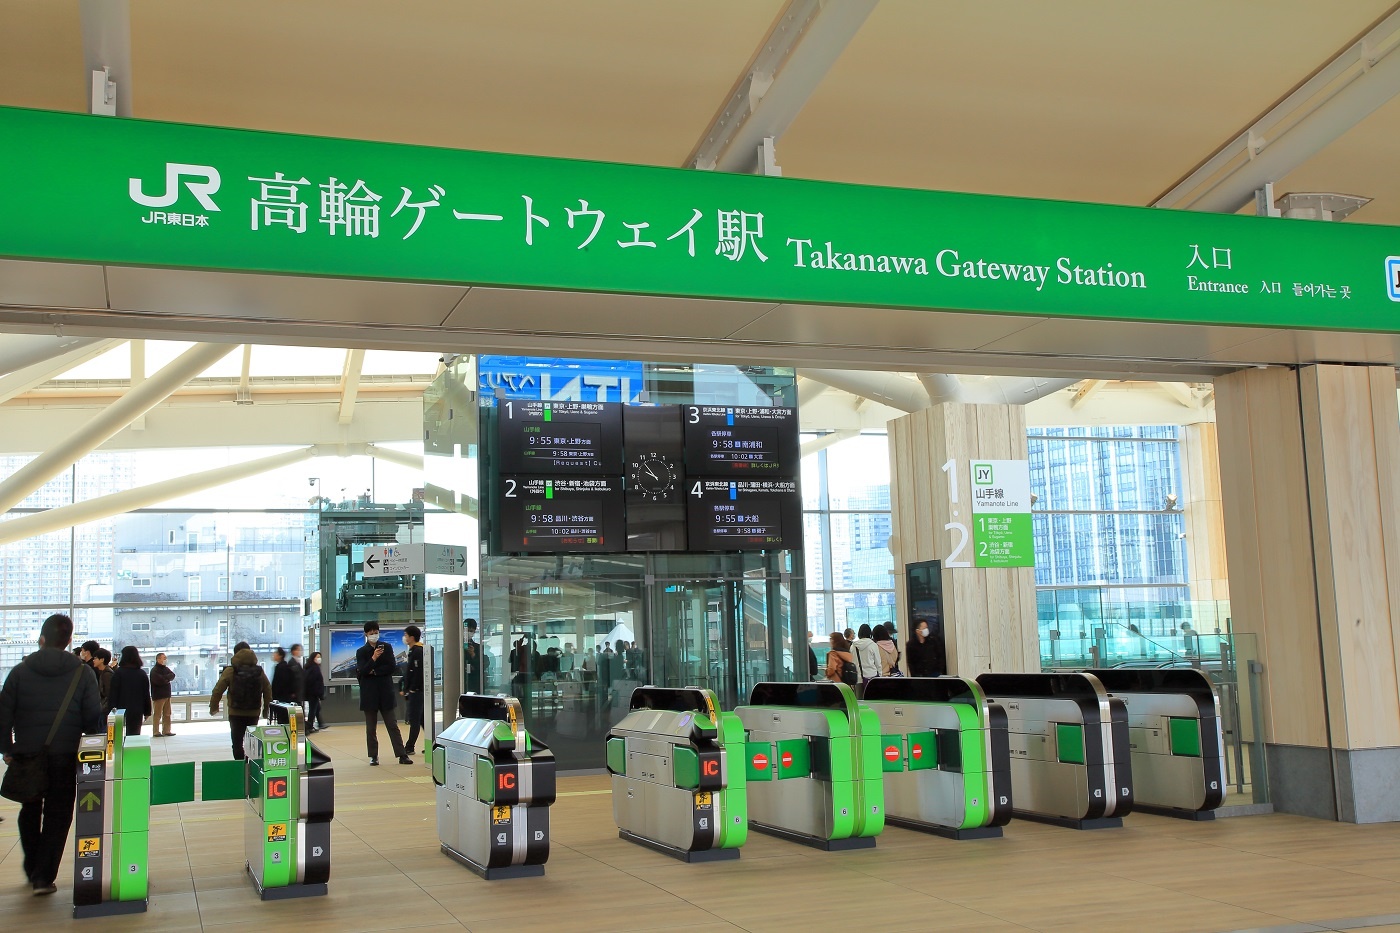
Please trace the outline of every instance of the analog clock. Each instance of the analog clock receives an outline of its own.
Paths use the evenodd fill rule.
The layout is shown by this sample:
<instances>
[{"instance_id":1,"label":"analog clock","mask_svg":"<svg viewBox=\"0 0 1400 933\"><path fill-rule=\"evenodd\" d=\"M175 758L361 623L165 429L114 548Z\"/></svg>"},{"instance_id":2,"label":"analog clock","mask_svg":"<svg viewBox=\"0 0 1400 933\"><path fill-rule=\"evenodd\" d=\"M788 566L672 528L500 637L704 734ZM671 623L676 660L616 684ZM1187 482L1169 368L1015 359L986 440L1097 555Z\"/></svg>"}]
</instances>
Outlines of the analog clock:
<instances>
[{"instance_id":1,"label":"analog clock","mask_svg":"<svg viewBox=\"0 0 1400 933\"><path fill-rule=\"evenodd\" d=\"M670 501L675 495L679 478L679 469L675 461L665 454L654 452L647 452L639 455L629 464L627 476L629 490L644 501L659 502Z\"/></svg>"}]
</instances>

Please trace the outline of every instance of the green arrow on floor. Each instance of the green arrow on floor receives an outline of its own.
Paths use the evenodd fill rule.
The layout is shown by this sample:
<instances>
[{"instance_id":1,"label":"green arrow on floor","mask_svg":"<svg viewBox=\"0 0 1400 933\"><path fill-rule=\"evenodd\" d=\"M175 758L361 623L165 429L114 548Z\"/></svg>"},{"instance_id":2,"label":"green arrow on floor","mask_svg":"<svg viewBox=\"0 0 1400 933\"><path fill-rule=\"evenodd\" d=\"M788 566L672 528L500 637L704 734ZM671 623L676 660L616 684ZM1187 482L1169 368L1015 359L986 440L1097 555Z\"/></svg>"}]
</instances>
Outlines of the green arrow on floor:
<instances>
[{"instance_id":1,"label":"green arrow on floor","mask_svg":"<svg viewBox=\"0 0 1400 933\"><path fill-rule=\"evenodd\" d=\"M101 798L93 792L89 792L79 800L79 806L86 811L90 812L101 807L102 803Z\"/></svg>"}]
</instances>

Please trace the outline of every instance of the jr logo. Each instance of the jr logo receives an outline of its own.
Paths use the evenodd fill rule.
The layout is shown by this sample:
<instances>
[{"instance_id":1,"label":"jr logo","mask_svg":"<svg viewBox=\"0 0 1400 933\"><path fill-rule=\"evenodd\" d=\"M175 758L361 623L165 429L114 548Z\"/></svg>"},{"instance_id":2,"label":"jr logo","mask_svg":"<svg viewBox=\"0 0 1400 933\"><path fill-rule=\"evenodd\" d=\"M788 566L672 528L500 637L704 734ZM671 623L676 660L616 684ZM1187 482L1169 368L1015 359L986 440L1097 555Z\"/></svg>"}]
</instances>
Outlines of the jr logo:
<instances>
[{"instance_id":1,"label":"jr logo","mask_svg":"<svg viewBox=\"0 0 1400 933\"><path fill-rule=\"evenodd\" d=\"M135 203L154 208L163 208L175 204L179 197L182 176L184 185L208 212L221 211L211 197L220 189L221 177L216 168L210 166L180 163L166 163L164 192L156 197L143 194L143 181L139 178L129 178L129 195Z\"/></svg>"},{"instance_id":2,"label":"jr logo","mask_svg":"<svg viewBox=\"0 0 1400 933\"><path fill-rule=\"evenodd\" d=\"M1385 261L1387 284L1387 293L1390 300L1400 302L1400 256L1390 256Z\"/></svg>"}]
</instances>

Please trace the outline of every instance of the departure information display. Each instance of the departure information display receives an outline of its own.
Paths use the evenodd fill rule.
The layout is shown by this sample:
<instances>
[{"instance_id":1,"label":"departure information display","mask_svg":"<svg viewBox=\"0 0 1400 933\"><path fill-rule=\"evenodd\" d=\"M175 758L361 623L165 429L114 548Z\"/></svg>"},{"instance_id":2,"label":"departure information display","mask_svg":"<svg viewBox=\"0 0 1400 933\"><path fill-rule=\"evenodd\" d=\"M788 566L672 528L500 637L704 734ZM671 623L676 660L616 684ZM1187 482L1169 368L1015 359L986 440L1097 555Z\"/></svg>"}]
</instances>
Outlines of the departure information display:
<instances>
[{"instance_id":1,"label":"departure information display","mask_svg":"<svg viewBox=\"0 0 1400 933\"><path fill-rule=\"evenodd\" d=\"M759 476L780 477L797 476L800 469L797 411L793 408L691 405L683 407L686 469L693 476Z\"/></svg>"},{"instance_id":2,"label":"departure information display","mask_svg":"<svg viewBox=\"0 0 1400 933\"><path fill-rule=\"evenodd\" d=\"M622 433L622 405L618 403L555 402L534 400L504 400L497 407L499 472L553 475L621 475L623 471Z\"/></svg>"},{"instance_id":3,"label":"departure information display","mask_svg":"<svg viewBox=\"0 0 1400 933\"><path fill-rule=\"evenodd\" d=\"M690 483L687 499L688 545L690 551L740 551L784 549L795 550L802 548L802 518L801 499L796 480L752 480L730 481L697 479Z\"/></svg>"},{"instance_id":4,"label":"departure information display","mask_svg":"<svg viewBox=\"0 0 1400 933\"><path fill-rule=\"evenodd\" d=\"M499 515L501 548L505 553L592 552L621 552L626 550L626 542L622 483L619 477L555 478L516 475L500 477Z\"/></svg>"}]
</instances>

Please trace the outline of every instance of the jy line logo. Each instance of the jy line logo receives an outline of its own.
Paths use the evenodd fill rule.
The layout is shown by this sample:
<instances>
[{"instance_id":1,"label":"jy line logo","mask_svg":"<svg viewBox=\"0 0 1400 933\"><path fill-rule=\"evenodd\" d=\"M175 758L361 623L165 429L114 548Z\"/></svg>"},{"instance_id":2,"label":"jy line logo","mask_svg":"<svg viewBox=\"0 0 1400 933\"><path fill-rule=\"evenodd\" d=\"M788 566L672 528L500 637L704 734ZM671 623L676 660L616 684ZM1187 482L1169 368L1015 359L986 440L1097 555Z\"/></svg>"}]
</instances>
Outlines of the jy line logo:
<instances>
[{"instance_id":1,"label":"jy line logo","mask_svg":"<svg viewBox=\"0 0 1400 933\"><path fill-rule=\"evenodd\" d=\"M1400 256L1390 256L1385 261L1387 284L1387 293L1390 300L1400 302Z\"/></svg>"},{"instance_id":2,"label":"jy line logo","mask_svg":"<svg viewBox=\"0 0 1400 933\"><path fill-rule=\"evenodd\" d=\"M973 475L973 481L975 485L979 485L988 486L994 484L993 473L993 466L989 463L972 463Z\"/></svg>"},{"instance_id":3,"label":"jy line logo","mask_svg":"<svg viewBox=\"0 0 1400 933\"><path fill-rule=\"evenodd\" d=\"M220 173L212 166L178 163L165 163L165 189L163 193L153 196L145 194L143 180L139 178L129 178L129 194L132 200L141 205L153 208L164 208L175 204L179 198L181 179L184 185L206 211L213 212L221 211L211 196L219 190L221 183Z\"/></svg>"}]
</instances>

